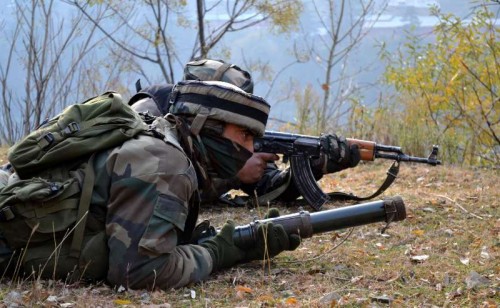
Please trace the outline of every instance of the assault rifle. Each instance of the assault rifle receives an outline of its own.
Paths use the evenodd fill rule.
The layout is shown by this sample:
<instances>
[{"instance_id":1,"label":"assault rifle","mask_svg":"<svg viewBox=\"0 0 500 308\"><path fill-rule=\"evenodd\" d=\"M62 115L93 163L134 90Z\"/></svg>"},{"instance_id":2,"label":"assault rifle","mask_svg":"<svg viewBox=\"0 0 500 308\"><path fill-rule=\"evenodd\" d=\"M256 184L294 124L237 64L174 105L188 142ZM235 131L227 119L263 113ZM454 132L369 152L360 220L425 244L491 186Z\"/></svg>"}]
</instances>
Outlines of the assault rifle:
<instances>
[{"instance_id":1,"label":"assault rifle","mask_svg":"<svg viewBox=\"0 0 500 308\"><path fill-rule=\"evenodd\" d=\"M309 238L316 234L358 226L379 222L385 222L386 226L382 231L383 233L391 222L401 221L406 218L406 211L404 203L401 197L396 196L382 200L365 203L312 213L305 211L262 220L256 220L248 224L236 227L233 236L234 243L241 248L251 248L254 244L258 235L257 230L260 225L269 222L283 226L287 234L298 234L302 238ZM203 223L203 232L196 236L196 242L200 243L211 237L216 235L217 232L206 219Z\"/></svg>"},{"instance_id":2,"label":"assault rifle","mask_svg":"<svg viewBox=\"0 0 500 308\"><path fill-rule=\"evenodd\" d=\"M325 194L317 184L310 165L310 159L318 158L323 150L319 137L270 131L266 131L263 137L255 138L254 143L254 152L261 152L282 154L284 163L290 162L290 166L294 183L306 202L312 206L315 210L320 210L323 204L328 201L332 197L357 200L365 200L373 198L383 192L393 181L396 177L399 170L399 162L403 161L408 162L424 163L434 166L442 163L437 158L439 147L434 145L430 154L427 158L410 156L405 154L399 146L383 145L370 141L347 138L348 144L358 144L360 151L360 155L362 160L372 161L376 158L391 159L395 161L387 173L388 177L381 187L373 194L367 197L359 197L342 193L337 193Z\"/></svg>"}]
</instances>

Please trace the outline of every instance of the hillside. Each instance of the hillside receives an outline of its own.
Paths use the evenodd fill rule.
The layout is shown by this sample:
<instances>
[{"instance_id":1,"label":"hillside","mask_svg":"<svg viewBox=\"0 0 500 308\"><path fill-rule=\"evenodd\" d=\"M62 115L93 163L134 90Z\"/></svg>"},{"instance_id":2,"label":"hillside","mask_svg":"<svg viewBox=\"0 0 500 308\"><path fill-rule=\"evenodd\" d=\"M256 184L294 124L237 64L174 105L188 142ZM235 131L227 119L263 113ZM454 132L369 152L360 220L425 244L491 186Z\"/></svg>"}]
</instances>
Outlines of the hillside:
<instances>
[{"instance_id":1,"label":"hillside","mask_svg":"<svg viewBox=\"0 0 500 308\"><path fill-rule=\"evenodd\" d=\"M79 307L90 306L113 307L129 307L143 305L151 307L294 307L381 306L456 307L497 307L500 296L500 221L499 217L500 191L497 186L500 179L498 170L473 169L448 166L431 167L403 164L398 178L383 196L402 195L407 209L407 220L391 225L385 234L381 234L382 223L322 234L305 240L296 251L283 253L268 263L255 262L217 273L208 281L177 290L165 291L115 291L104 285L67 285L61 282L27 280L21 281L3 280L0 293L3 305L10 306ZM321 185L326 190L340 190L366 195L376 190L385 177L388 162L362 164L356 168L322 180ZM243 225L266 211L262 209L215 207L201 211L202 218L210 218L216 226L230 218ZM282 214L300 211L299 207L279 205ZM333 202L324 207L328 209L348 204Z\"/></svg>"}]
</instances>

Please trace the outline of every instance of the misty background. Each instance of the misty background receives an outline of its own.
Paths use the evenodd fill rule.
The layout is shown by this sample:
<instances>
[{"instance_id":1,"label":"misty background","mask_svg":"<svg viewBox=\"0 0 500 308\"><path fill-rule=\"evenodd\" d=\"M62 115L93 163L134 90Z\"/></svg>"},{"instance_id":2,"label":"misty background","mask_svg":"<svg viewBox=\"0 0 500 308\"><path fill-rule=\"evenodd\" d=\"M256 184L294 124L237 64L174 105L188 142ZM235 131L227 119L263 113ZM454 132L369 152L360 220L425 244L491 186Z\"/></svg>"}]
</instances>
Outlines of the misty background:
<instances>
[{"instance_id":1,"label":"misty background","mask_svg":"<svg viewBox=\"0 0 500 308\"><path fill-rule=\"evenodd\" d=\"M295 63L294 48L300 51L304 50L306 42L316 41L327 35L327 30L316 17L315 6L321 11L327 11L328 2L304 0L299 27L290 33L276 34L270 32L269 22L264 22L245 30L234 33L228 33L222 40L219 47L212 52L211 57L218 58L238 65L250 71L255 79L255 94L266 98L272 104L271 117L283 121L295 122L296 110L294 101L290 96L290 84L302 88L309 84L321 90L321 76L325 73L320 59L312 57L301 63ZM389 89L383 88L377 83L384 69L379 57L379 47L383 44L390 50L396 50L403 41L408 31L418 32L424 44L433 41L432 28L439 21L430 14L430 6L438 6L442 12L450 12L466 19L474 5L472 1L435 0L379 1L375 3L375 8L366 18L364 30L367 34L341 67L350 77L349 82L345 85L354 89L354 94L368 106L373 105L381 95L385 95ZM171 27L169 32L180 56L174 68L176 82L181 80L183 63L188 62L197 31L196 27ZM118 80L122 83L125 97L130 97L135 91L135 81L140 78L143 86L164 81L158 67L146 61L138 60L147 79L135 72L125 71L116 72ZM4 52L0 52L0 62L5 63L8 55L5 51L18 20L16 13L17 7L14 0L3 0L9 3L4 8L0 21L3 34L0 38L0 43ZM26 90L23 86L23 59L19 58L11 68L10 89L17 96ZM77 13L73 6L63 1L55 1L53 5L54 17L68 20ZM259 71L252 71L252 62L266 63L275 74L282 69L289 66L277 76L272 89L266 77ZM207 13L206 19L213 27L226 21L228 16L223 5ZM196 12L195 1L188 1L182 15L189 23L194 24L196 20ZM93 55L94 59L105 59L109 57L109 48L118 49L104 40ZM136 11L130 23L140 25L143 20L143 15L150 12L144 8ZM352 6L352 14L356 16L358 7ZM16 113L23 112L18 107L10 111ZM214 4L218 1L207 1L207 6ZM97 89L96 95L108 89ZM114 36L118 37L123 33L117 32ZM66 61L63 57L60 61Z\"/></svg>"}]
</instances>

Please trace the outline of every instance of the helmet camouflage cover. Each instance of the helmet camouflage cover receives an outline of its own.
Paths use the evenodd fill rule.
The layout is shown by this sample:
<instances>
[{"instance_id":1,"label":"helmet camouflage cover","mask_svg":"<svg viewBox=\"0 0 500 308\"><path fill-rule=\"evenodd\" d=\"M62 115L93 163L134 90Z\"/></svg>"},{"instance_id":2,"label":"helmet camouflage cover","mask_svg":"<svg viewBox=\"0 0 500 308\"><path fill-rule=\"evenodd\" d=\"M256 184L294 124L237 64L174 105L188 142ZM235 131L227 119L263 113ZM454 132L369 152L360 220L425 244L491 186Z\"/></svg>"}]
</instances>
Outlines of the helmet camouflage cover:
<instances>
[{"instance_id":1,"label":"helmet camouflage cover","mask_svg":"<svg viewBox=\"0 0 500 308\"><path fill-rule=\"evenodd\" d=\"M233 84L237 86L246 92L253 93L253 82L251 76L248 72L233 64L226 63L222 60L200 59L201 60L192 61L187 63L184 69L184 80L214 81L221 81Z\"/></svg>"},{"instance_id":2,"label":"helmet camouflage cover","mask_svg":"<svg viewBox=\"0 0 500 308\"><path fill-rule=\"evenodd\" d=\"M235 124L246 128L257 136L263 136L270 111L270 105L262 98L246 92L232 84L220 81L186 81L180 82L174 86L170 99L171 107L170 112L176 115L195 117L192 123L192 131L197 134L207 120L217 120L222 122Z\"/></svg>"}]
</instances>

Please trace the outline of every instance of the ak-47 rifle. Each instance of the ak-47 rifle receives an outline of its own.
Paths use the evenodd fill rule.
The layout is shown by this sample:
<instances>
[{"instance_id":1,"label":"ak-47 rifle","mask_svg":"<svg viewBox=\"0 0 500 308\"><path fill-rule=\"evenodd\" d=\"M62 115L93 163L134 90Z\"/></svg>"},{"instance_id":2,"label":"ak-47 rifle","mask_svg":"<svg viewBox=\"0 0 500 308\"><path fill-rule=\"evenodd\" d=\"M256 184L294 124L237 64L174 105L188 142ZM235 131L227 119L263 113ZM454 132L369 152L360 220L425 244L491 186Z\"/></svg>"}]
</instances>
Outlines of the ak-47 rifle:
<instances>
[{"instance_id":1,"label":"ak-47 rifle","mask_svg":"<svg viewBox=\"0 0 500 308\"><path fill-rule=\"evenodd\" d=\"M360 151L360 155L362 160L372 161L376 158L391 159L395 161L388 171L388 177L379 190L370 196L366 197L360 197L339 193L325 194L317 184L310 165L310 159L319 158L323 150L319 137L305 135L284 133L271 131L266 131L263 137L255 138L254 143L254 152L261 152L282 154L284 163L290 162L290 166L292 174L292 178L297 188L307 203L311 205L315 210L320 210L323 204L329 200L333 196L341 198L357 200L366 200L375 197L385 190L393 181L396 177L399 170L399 161L423 163L434 166L442 163L437 158L439 146L434 145L430 154L427 158L410 156L405 154L400 147L380 144L370 141L347 138L348 144L358 144Z\"/></svg>"},{"instance_id":2,"label":"ak-47 rifle","mask_svg":"<svg viewBox=\"0 0 500 308\"><path fill-rule=\"evenodd\" d=\"M406 218L406 211L404 203L401 197L396 196L382 200L364 203L311 213L307 211L301 211L297 213L261 220L256 220L248 224L236 227L233 236L234 243L241 248L252 248L257 239L258 234L257 232L259 225L269 222L276 224L282 225L287 234L298 234L302 238L309 238L316 234L379 222L385 222L386 226L382 229L382 233L391 222L401 221ZM195 237L194 243L200 243L211 237L216 235L217 231L211 226L207 219L200 226L203 231Z\"/></svg>"}]
</instances>

